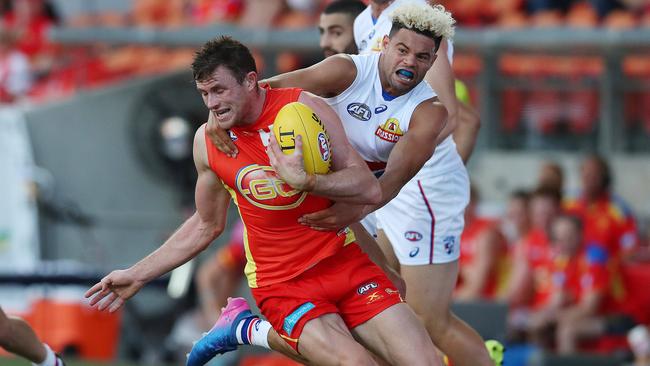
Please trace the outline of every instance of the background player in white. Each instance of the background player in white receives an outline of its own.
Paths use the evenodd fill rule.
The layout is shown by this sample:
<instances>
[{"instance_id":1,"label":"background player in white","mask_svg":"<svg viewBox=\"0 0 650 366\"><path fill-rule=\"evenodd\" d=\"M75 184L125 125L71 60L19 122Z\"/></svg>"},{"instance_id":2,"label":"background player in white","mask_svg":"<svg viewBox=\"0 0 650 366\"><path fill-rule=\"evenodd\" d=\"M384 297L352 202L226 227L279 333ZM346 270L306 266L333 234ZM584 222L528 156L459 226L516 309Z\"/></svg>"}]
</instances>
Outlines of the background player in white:
<instances>
[{"instance_id":1,"label":"background player in white","mask_svg":"<svg viewBox=\"0 0 650 366\"><path fill-rule=\"evenodd\" d=\"M320 16L318 28L320 35L319 45L325 57L328 57L340 53L356 54L358 52L353 33L353 26L355 18L365 9L365 5L361 1L355 0L338 0L332 2L324 8Z\"/></svg>"},{"instance_id":2,"label":"background player in white","mask_svg":"<svg viewBox=\"0 0 650 366\"><path fill-rule=\"evenodd\" d=\"M327 210L304 217L304 223L319 229L337 229L380 207L397 195L396 199L377 212L381 239L388 244L384 231L404 245L395 248L403 265L401 269L407 283L407 300L423 319L435 343L457 364L488 365L492 363L479 335L464 323L449 313L449 306L458 271L458 242L463 226L463 212L468 200L468 181L466 172L452 140L439 138L447 115L444 106L433 101L434 94L425 82L420 84L435 59L435 52L443 37L451 37L453 20L444 8L418 4L400 7L390 37L384 37L382 54L359 56L337 55L309 68L268 79L271 86L297 86L326 97L342 118L346 132L352 144L370 164L378 168L385 166L385 173L380 179L382 186L382 203L378 206L362 208L336 204ZM436 139L444 141L431 158ZM388 245L387 255L393 253Z\"/></svg>"}]
</instances>

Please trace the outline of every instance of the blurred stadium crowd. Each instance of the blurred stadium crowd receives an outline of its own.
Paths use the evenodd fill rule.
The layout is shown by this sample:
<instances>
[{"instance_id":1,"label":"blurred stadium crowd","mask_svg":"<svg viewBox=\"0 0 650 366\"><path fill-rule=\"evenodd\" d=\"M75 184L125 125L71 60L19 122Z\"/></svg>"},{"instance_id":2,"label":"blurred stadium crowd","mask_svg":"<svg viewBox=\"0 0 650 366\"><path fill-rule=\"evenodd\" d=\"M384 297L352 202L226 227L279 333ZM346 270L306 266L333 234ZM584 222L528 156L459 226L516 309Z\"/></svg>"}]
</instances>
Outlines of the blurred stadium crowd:
<instances>
[{"instance_id":1,"label":"blurred stadium crowd","mask_svg":"<svg viewBox=\"0 0 650 366\"><path fill-rule=\"evenodd\" d=\"M487 217L480 215L480 182L474 182L472 200L466 212L466 227L462 238L461 271L456 297L460 301L499 301L509 304L508 337L511 342L526 342L562 353L632 351L635 345L628 342L628 332L639 324L650 325L650 226L611 190L614 177L606 159L595 154L583 157L579 170L580 187L567 187L561 166L551 160L539 168L538 180L511 194L501 217ZM299 29L316 26L320 12L331 0L135 0L104 7L93 1L76 1L76 8L63 0L1 0L0 5L0 104L10 104L28 100L36 103L69 97L83 90L99 88L127 79L189 68L194 47L120 46L100 44L60 45L47 38L50 27L85 29L97 27L132 27L173 29L227 23L254 29L278 28ZM453 14L461 28L515 30L526 28L553 28L630 30L650 27L650 2L642 0L440 0ZM500 125L504 134L519 130L524 117L538 133L592 134L599 116L599 93L597 88L537 89L520 90L506 87L502 92ZM602 57L511 53L500 58L498 68L503 75L537 80L560 79L579 86L601 77L605 67ZM625 121L650 134L650 90L629 92L624 99ZM477 76L484 64L479 54L458 52L454 57L454 71L459 79L468 81L472 101L478 106ZM622 74L629 78L650 81L650 55L637 54L623 57ZM280 53L276 61L278 72L290 71L311 62L296 54ZM650 365L650 350L644 350L646 358L644 365ZM263 70L264 60L260 53L256 56Z\"/></svg>"}]
</instances>

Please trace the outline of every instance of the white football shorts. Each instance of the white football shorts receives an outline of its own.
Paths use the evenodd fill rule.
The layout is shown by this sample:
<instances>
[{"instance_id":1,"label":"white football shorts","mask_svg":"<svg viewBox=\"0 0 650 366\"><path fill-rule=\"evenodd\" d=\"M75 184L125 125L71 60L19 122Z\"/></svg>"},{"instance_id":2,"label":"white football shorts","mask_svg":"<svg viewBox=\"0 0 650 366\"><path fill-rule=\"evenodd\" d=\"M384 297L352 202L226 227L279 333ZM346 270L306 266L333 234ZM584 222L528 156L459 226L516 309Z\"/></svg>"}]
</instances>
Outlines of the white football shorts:
<instances>
[{"instance_id":1,"label":"white football shorts","mask_svg":"<svg viewBox=\"0 0 650 366\"><path fill-rule=\"evenodd\" d=\"M390 241L397 257L402 265L422 265L452 262L460 257L460 237L464 227L464 211L469 201L469 179L465 166L461 165L446 174L431 174L431 169L424 168L402 188L396 197L383 207L365 218L362 222L370 234L376 235L377 230L383 230Z\"/></svg>"}]
</instances>

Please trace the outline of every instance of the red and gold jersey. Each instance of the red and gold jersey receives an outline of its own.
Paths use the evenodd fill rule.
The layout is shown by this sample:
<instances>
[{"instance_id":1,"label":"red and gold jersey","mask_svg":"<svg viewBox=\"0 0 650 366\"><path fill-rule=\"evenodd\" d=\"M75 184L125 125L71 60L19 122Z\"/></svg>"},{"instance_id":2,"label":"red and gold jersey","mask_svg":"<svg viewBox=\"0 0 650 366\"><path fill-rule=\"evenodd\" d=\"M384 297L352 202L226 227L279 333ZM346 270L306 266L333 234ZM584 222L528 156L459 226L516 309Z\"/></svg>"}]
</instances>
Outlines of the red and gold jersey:
<instances>
[{"instance_id":1,"label":"red and gold jersey","mask_svg":"<svg viewBox=\"0 0 650 366\"><path fill-rule=\"evenodd\" d=\"M535 280L535 297L534 308L544 307L554 293L563 292L567 295L568 305L578 304L588 293L600 293L604 295L599 311L612 311L608 292L609 286L609 278L606 264L602 260L602 255L595 250L587 248L572 257L556 253L551 255L539 266Z\"/></svg>"},{"instance_id":2,"label":"red and gold jersey","mask_svg":"<svg viewBox=\"0 0 650 366\"><path fill-rule=\"evenodd\" d=\"M604 194L593 201L589 201L583 197L576 199L568 199L563 203L566 211L581 218L584 226L583 234L585 245L590 252L599 254L606 265L609 277L609 294L606 308L611 309L622 308L634 301L634 294L627 293L621 272L621 265L626 255L632 252L637 248L639 241L635 218L627 204L613 194Z\"/></svg>"},{"instance_id":3,"label":"red and gold jersey","mask_svg":"<svg viewBox=\"0 0 650 366\"><path fill-rule=\"evenodd\" d=\"M338 233L317 231L298 223L298 218L305 214L315 212L329 207L332 202L327 199L296 190L281 180L270 165L266 150L273 123L278 112L285 104L297 101L301 93L301 89L268 89L262 113L256 122L250 126L233 128L230 132L232 138L239 151L237 158L231 158L222 153L214 146L206 135L206 143L210 168L215 172L231 195L237 206L245 227L244 238L247 262L245 272L250 288L262 287L285 281L300 274L323 259L335 254L345 245L355 240L349 229Z\"/></svg>"},{"instance_id":4,"label":"red and gold jersey","mask_svg":"<svg viewBox=\"0 0 650 366\"><path fill-rule=\"evenodd\" d=\"M585 242L587 246L599 246L606 250L610 256L617 258L622 255L635 249L638 244L636 221L627 205L619 199L610 195L603 195L602 197L590 202L582 198L578 199L569 199L564 202L564 206L566 211L581 218L583 222L584 230L583 234Z\"/></svg>"}]
</instances>

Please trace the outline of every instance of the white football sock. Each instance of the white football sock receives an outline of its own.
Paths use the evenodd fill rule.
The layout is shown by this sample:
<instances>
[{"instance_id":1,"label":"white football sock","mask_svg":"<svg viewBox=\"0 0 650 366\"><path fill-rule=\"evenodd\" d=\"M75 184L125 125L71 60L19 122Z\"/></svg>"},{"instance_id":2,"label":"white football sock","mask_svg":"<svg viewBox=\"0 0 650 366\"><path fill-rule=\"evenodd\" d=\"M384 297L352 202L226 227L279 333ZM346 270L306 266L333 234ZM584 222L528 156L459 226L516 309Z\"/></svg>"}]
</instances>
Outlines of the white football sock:
<instances>
[{"instance_id":1,"label":"white football sock","mask_svg":"<svg viewBox=\"0 0 650 366\"><path fill-rule=\"evenodd\" d=\"M268 321L256 317L252 318L243 319L238 325L236 329L236 337L239 344L250 344L264 347L265 348L270 349L268 342L268 334L272 327Z\"/></svg>"},{"instance_id":2,"label":"white football sock","mask_svg":"<svg viewBox=\"0 0 650 366\"><path fill-rule=\"evenodd\" d=\"M55 354L48 345L44 343L45 344L43 344L46 350L46 357L43 362L39 363L32 363L33 366L58 366L57 363L56 356Z\"/></svg>"}]
</instances>

